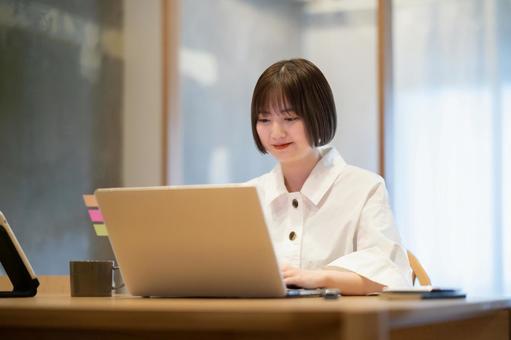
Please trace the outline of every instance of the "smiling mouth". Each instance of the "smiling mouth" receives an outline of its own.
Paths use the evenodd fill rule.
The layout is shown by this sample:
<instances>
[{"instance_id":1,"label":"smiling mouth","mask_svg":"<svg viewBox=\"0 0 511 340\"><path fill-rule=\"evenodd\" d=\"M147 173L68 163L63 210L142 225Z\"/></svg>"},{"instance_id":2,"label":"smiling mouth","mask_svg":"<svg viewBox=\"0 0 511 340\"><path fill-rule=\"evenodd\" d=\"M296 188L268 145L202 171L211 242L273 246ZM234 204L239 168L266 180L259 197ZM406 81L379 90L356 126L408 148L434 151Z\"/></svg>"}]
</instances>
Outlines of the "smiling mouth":
<instances>
[{"instance_id":1,"label":"smiling mouth","mask_svg":"<svg viewBox=\"0 0 511 340\"><path fill-rule=\"evenodd\" d=\"M286 148L293 143L291 142L289 143L281 144L277 145L273 145L274 148L278 150L282 150Z\"/></svg>"}]
</instances>

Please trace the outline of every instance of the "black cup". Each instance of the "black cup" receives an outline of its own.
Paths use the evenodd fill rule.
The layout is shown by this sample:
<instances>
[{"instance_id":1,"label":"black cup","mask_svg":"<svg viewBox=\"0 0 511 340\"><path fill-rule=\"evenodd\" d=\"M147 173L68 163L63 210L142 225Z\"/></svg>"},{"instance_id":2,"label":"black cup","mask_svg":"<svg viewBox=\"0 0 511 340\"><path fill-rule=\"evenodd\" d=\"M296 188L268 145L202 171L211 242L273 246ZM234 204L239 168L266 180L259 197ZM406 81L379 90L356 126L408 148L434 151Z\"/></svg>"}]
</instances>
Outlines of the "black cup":
<instances>
[{"instance_id":1,"label":"black cup","mask_svg":"<svg viewBox=\"0 0 511 340\"><path fill-rule=\"evenodd\" d=\"M119 268L115 267L113 261L99 260L90 260L86 261L70 261L70 289L72 297L107 297L112 296L112 290L117 288L112 286L113 271Z\"/></svg>"}]
</instances>

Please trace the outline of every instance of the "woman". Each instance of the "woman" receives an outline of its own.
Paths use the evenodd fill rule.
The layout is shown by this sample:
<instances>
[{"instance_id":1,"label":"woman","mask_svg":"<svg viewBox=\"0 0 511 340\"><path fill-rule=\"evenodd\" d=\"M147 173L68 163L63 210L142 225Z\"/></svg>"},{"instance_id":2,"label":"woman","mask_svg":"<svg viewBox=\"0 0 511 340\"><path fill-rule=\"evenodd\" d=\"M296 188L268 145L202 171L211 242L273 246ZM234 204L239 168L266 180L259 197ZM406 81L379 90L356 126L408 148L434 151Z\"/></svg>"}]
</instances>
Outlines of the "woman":
<instances>
[{"instance_id":1,"label":"woman","mask_svg":"<svg viewBox=\"0 0 511 340\"><path fill-rule=\"evenodd\" d=\"M327 287L339 288L344 295L361 295L381 291L385 286L400 287L411 287L411 273L405 249L401 246L388 201L384 181L380 176L346 164L336 149L326 145L334 138L336 127L336 113L334 100L329 84L319 69L312 62L302 59L278 61L263 72L254 89L251 108L252 132L257 147L263 153L269 153L278 161L278 165L270 172L251 181L258 189L276 252L280 262L285 284L307 288Z\"/></svg>"}]
</instances>

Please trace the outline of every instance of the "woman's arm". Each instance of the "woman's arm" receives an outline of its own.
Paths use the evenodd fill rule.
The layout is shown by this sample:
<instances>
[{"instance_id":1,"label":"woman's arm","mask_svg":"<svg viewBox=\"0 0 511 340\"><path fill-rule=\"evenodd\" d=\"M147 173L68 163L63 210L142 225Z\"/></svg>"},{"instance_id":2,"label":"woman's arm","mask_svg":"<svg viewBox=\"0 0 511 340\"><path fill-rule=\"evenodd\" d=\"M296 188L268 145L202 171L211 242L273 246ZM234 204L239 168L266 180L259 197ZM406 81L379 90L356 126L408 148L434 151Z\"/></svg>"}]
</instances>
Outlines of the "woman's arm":
<instances>
[{"instance_id":1,"label":"woman's arm","mask_svg":"<svg viewBox=\"0 0 511 340\"><path fill-rule=\"evenodd\" d=\"M367 199L359 215L357 229L354 235L355 246L353 252L345 254L328 263L323 263L314 269L334 270L334 273L328 273L326 280L337 283L346 283L350 291L368 293L382 290L383 286L396 287L412 287L411 270L405 250L401 243L387 196L387 192L383 180L381 179L371 186L371 190L367 190ZM347 279L345 272L356 274Z\"/></svg>"},{"instance_id":2,"label":"woman's arm","mask_svg":"<svg viewBox=\"0 0 511 340\"><path fill-rule=\"evenodd\" d=\"M294 285L306 288L338 288L343 295L366 295L375 292L381 292L384 286L361 276L353 272L333 270L302 270L297 268L284 265L282 269L285 285Z\"/></svg>"}]
</instances>

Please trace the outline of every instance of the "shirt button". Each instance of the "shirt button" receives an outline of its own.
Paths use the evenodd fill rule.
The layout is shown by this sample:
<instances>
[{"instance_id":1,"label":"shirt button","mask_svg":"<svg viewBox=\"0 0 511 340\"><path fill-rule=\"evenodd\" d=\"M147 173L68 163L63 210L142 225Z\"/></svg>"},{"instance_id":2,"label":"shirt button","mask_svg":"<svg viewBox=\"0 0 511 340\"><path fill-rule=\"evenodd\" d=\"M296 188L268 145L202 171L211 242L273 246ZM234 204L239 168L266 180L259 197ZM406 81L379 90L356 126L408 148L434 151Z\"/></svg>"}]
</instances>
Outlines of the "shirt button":
<instances>
[{"instance_id":1,"label":"shirt button","mask_svg":"<svg viewBox=\"0 0 511 340\"><path fill-rule=\"evenodd\" d=\"M298 207L298 201L295 199L293 199L292 204L293 207L296 208Z\"/></svg>"},{"instance_id":2,"label":"shirt button","mask_svg":"<svg viewBox=\"0 0 511 340\"><path fill-rule=\"evenodd\" d=\"M290 231L289 238L291 241L295 240L297 235L296 234L293 230L291 233Z\"/></svg>"}]
</instances>

